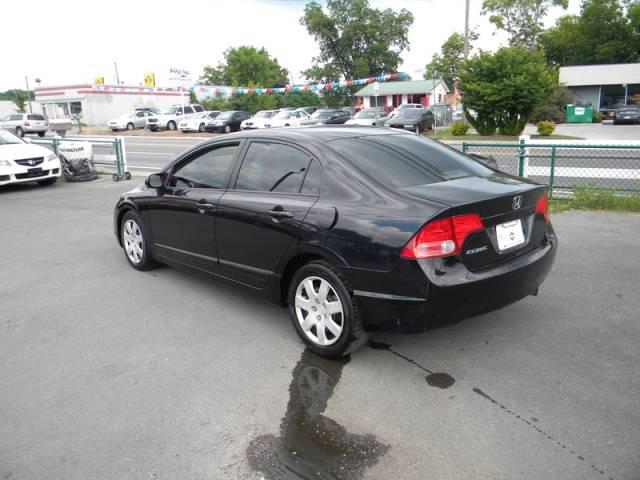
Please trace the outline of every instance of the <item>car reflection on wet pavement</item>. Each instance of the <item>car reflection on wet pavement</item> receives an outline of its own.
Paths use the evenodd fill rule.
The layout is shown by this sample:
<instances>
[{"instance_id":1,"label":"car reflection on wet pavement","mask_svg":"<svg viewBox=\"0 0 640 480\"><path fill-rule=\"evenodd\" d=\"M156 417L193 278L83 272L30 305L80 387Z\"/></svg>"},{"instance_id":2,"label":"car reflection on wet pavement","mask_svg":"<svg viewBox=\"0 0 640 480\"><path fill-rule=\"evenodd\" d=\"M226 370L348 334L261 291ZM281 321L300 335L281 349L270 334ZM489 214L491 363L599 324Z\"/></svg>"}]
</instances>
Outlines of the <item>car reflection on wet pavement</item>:
<instances>
[{"instance_id":1,"label":"car reflection on wet pavement","mask_svg":"<svg viewBox=\"0 0 640 480\"><path fill-rule=\"evenodd\" d=\"M306 349L293 371L291 384L289 388L290 396L286 411L280 425L280 437L269 434L259 436L251 442L247 449L247 457L250 466L271 480L292 479L333 479L356 480L363 477L365 469L378 463L379 459L389 450L389 446L381 443L371 434L350 434L345 428L323 414L341 376L343 367L350 359L329 360L318 356Z\"/></svg>"}]
</instances>

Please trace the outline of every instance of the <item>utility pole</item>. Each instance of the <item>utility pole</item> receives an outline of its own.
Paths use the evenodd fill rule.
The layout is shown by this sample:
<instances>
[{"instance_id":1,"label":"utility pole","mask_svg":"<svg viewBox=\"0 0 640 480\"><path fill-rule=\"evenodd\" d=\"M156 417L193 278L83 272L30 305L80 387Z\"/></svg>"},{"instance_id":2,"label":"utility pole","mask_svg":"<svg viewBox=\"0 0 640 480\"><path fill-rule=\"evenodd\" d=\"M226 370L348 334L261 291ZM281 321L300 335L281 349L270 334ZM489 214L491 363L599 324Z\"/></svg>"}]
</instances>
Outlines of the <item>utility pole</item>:
<instances>
[{"instance_id":1,"label":"utility pole","mask_svg":"<svg viewBox=\"0 0 640 480\"><path fill-rule=\"evenodd\" d=\"M115 72L116 78L116 82L119 86L120 82L118 70L117 63L118 62L114 61Z\"/></svg>"},{"instance_id":2,"label":"utility pole","mask_svg":"<svg viewBox=\"0 0 640 480\"><path fill-rule=\"evenodd\" d=\"M464 59L467 60L469 51L469 16L470 0L465 0L465 18L464 41Z\"/></svg>"},{"instance_id":3,"label":"utility pole","mask_svg":"<svg viewBox=\"0 0 640 480\"><path fill-rule=\"evenodd\" d=\"M33 114L32 107L30 92L29 87L28 78L29 77L25 76L25 80L27 92L27 96L29 108L29 112Z\"/></svg>"}]
</instances>

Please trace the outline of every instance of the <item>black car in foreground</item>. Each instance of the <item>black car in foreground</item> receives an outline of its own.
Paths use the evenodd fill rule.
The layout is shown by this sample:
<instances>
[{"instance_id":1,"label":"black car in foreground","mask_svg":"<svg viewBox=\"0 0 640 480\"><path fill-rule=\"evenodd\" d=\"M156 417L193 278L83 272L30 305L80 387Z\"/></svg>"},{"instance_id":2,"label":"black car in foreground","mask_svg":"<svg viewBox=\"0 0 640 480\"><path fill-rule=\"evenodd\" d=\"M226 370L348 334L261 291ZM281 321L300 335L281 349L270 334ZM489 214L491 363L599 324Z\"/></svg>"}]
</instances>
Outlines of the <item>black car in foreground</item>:
<instances>
[{"instance_id":1,"label":"black car in foreground","mask_svg":"<svg viewBox=\"0 0 640 480\"><path fill-rule=\"evenodd\" d=\"M433 129L434 121L434 115L432 111L426 109L412 108L400 109L397 114L386 121L385 126L400 129L404 129L415 132L417 128L421 132Z\"/></svg>"},{"instance_id":2,"label":"black car in foreground","mask_svg":"<svg viewBox=\"0 0 640 480\"><path fill-rule=\"evenodd\" d=\"M252 117L249 112L241 111L227 111L221 113L215 118L207 122L205 126L205 131L210 132L223 132L227 133L239 131L242 121Z\"/></svg>"},{"instance_id":3,"label":"black car in foreground","mask_svg":"<svg viewBox=\"0 0 640 480\"><path fill-rule=\"evenodd\" d=\"M115 234L131 266L142 271L163 263L228 279L264 293L283 305L288 305L296 332L313 351L331 358L349 353L364 342L367 330L395 328L407 331L421 331L499 308L536 293L552 267L558 243L549 219L546 186L495 171L441 143L401 131L360 127L314 127L243 132L206 141L185 152L161 172L149 176L143 185L119 197L114 214Z\"/></svg>"}]
</instances>

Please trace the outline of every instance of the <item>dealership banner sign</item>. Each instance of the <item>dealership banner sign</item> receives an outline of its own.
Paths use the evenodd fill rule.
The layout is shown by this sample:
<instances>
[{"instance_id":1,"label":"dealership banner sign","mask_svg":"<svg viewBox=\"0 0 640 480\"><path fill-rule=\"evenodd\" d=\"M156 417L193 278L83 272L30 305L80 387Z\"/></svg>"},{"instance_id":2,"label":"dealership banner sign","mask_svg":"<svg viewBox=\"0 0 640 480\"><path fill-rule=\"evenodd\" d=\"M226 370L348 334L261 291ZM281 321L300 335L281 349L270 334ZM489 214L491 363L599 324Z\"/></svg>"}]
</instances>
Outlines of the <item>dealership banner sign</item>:
<instances>
[{"instance_id":1,"label":"dealership banner sign","mask_svg":"<svg viewBox=\"0 0 640 480\"><path fill-rule=\"evenodd\" d=\"M333 90L346 87L357 86L363 86L375 82L379 82L402 79L407 77L406 73L401 72L397 73L382 75L363 79L351 80L346 80L324 83L309 84L301 86L292 86L276 88L225 87L216 87L201 85L194 85L189 87L189 91L195 91L199 93L212 94L277 94L294 93L306 91L310 91L319 92L325 90Z\"/></svg>"},{"instance_id":2,"label":"dealership banner sign","mask_svg":"<svg viewBox=\"0 0 640 480\"><path fill-rule=\"evenodd\" d=\"M171 88L155 87L135 87L117 86L97 84L93 86L93 91L98 91L112 93L163 93L193 91L210 95L217 94L276 94L295 93L305 91L310 91L319 92L354 86L363 86L370 83L397 80L407 78L407 74L402 72L361 79L351 80L343 80L334 82L324 83L308 84L300 86L292 86L273 88L230 87L224 86L217 87L202 85L178 86ZM173 72L182 78L186 71Z\"/></svg>"}]
</instances>

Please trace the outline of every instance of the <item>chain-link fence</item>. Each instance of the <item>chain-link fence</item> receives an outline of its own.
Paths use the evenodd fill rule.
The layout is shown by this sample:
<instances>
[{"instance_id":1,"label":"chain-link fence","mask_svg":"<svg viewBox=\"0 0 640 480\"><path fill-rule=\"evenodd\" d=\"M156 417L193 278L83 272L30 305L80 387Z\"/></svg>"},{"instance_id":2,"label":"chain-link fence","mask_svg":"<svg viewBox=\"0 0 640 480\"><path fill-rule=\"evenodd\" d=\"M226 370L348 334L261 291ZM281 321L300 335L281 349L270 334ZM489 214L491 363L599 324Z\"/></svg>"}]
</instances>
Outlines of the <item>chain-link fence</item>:
<instances>
[{"instance_id":1,"label":"chain-link fence","mask_svg":"<svg viewBox=\"0 0 640 480\"><path fill-rule=\"evenodd\" d=\"M491 158L496 162L498 169L507 173L524 177L550 185L550 194L571 190L576 187L585 187L614 190L618 192L640 192L640 144L620 143L552 143L544 141L522 140L518 143L486 143L464 142L461 149L466 153Z\"/></svg>"}]
</instances>

